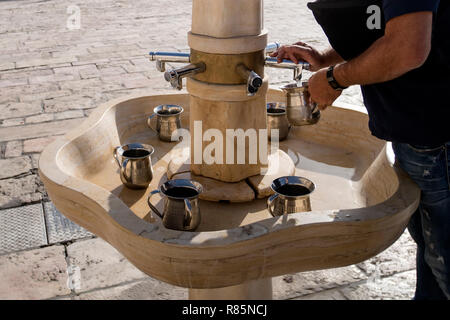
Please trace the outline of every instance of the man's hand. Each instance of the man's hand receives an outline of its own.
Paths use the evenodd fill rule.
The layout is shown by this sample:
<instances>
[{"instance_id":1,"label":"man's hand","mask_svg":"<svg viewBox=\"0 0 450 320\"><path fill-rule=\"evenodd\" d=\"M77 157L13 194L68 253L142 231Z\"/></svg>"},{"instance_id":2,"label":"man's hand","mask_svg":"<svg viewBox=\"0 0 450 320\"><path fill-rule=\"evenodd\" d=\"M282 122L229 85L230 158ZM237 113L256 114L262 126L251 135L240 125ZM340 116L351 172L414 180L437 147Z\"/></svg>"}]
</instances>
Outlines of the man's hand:
<instances>
[{"instance_id":1,"label":"man's hand","mask_svg":"<svg viewBox=\"0 0 450 320\"><path fill-rule=\"evenodd\" d=\"M329 85L327 78L327 69L322 69L313 75L309 80L309 91L311 96L311 100L316 103L317 103L320 110L325 110L329 106L331 106L336 99L340 96L342 92L334 89Z\"/></svg>"},{"instance_id":2,"label":"man's hand","mask_svg":"<svg viewBox=\"0 0 450 320\"><path fill-rule=\"evenodd\" d=\"M303 42L297 42L296 44L283 46L271 55L273 57L277 57L279 63L286 59L293 61L295 63L299 63L300 61L304 61L308 62L311 66L310 71L317 71L321 69L344 61L333 49L329 49L325 52L321 52L309 45Z\"/></svg>"},{"instance_id":3,"label":"man's hand","mask_svg":"<svg viewBox=\"0 0 450 320\"><path fill-rule=\"evenodd\" d=\"M303 42L297 42L297 43L280 47L277 51L271 54L272 57L276 57L279 63L286 59L290 60L297 64L301 61L307 61L311 66L311 71L316 71L322 68L323 62L323 56L319 51Z\"/></svg>"}]
</instances>

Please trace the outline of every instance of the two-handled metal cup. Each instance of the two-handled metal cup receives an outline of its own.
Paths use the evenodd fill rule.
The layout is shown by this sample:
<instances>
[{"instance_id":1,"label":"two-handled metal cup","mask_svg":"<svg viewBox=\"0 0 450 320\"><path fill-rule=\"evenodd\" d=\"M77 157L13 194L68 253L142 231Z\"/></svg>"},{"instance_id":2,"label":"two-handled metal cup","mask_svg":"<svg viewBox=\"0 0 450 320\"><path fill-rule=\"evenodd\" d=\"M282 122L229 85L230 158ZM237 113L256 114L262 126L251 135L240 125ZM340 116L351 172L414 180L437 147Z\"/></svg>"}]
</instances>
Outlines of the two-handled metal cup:
<instances>
[{"instance_id":1,"label":"two-handled metal cup","mask_svg":"<svg viewBox=\"0 0 450 320\"><path fill-rule=\"evenodd\" d=\"M308 88L308 82L303 82L301 86L298 86L296 83L283 86L281 89L286 93L287 103L287 116L290 124L296 126L302 126L316 124L320 120L321 114L317 104L310 101L310 94Z\"/></svg>"},{"instance_id":2,"label":"two-handled metal cup","mask_svg":"<svg viewBox=\"0 0 450 320\"><path fill-rule=\"evenodd\" d=\"M148 198L148 203L152 211L161 218L164 226L169 229L184 231L193 231L200 225L201 217L198 197L203 192L203 188L201 184L194 181L181 179L167 181L157 190L151 192ZM151 197L156 194L160 194L163 198L164 204L163 213L159 212L157 208L151 203Z\"/></svg>"},{"instance_id":3,"label":"two-handled metal cup","mask_svg":"<svg viewBox=\"0 0 450 320\"><path fill-rule=\"evenodd\" d=\"M305 178L292 176L287 177L282 177L273 181L271 187L275 194L269 198L267 203L269 212L275 217L295 213L311 211L310 195L314 192L315 186L313 182Z\"/></svg>"},{"instance_id":4,"label":"two-handled metal cup","mask_svg":"<svg viewBox=\"0 0 450 320\"><path fill-rule=\"evenodd\" d=\"M180 136L176 134L177 130L181 128L181 115L184 111L183 107L176 105L159 105L154 110L154 114L148 117L147 123L149 127L159 135L159 140L167 142L179 141ZM152 120L156 116L156 127L153 127Z\"/></svg>"},{"instance_id":5,"label":"two-handled metal cup","mask_svg":"<svg viewBox=\"0 0 450 320\"><path fill-rule=\"evenodd\" d=\"M144 189L148 187L153 178L153 171L151 157L154 152L154 148L149 145L137 143L133 143L122 146L116 147L113 153L113 155L116 160L120 170L120 177L123 184L127 187L133 189Z\"/></svg>"},{"instance_id":6,"label":"two-handled metal cup","mask_svg":"<svg viewBox=\"0 0 450 320\"><path fill-rule=\"evenodd\" d=\"M285 140L288 136L290 128L291 127L288 121L286 109L286 105L279 103L267 103L267 125L268 137L271 142L274 138L272 135L272 130L278 130L278 137L279 141Z\"/></svg>"}]
</instances>

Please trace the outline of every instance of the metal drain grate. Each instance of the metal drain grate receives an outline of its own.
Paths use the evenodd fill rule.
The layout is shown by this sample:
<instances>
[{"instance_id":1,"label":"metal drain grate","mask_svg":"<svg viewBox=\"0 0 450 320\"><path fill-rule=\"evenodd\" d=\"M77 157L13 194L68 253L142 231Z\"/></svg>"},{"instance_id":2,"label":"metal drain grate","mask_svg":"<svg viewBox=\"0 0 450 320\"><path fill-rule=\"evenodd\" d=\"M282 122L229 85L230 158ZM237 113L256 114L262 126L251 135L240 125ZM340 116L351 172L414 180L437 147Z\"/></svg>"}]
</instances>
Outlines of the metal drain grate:
<instances>
[{"instance_id":1,"label":"metal drain grate","mask_svg":"<svg viewBox=\"0 0 450 320\"><path fill-rule=\"evenodd\" d=\"M9 209L3 210L0 211L0 254L28 249L47 245L47 240L42 203L33 205Z\"/></svg>"},{"instance_id":2,"label":"metal drain grate","mask_svg":"<svg viewBox=\"0 0 450 320\"><path fill-rule=\"evenodd\" d=\"M52 244L89 237L94 235L71 221L62 215L55 207L52 202L48 202L44 204L46 225L47 225L48 238L49 244Z\"/></svg>"}]
</instances>

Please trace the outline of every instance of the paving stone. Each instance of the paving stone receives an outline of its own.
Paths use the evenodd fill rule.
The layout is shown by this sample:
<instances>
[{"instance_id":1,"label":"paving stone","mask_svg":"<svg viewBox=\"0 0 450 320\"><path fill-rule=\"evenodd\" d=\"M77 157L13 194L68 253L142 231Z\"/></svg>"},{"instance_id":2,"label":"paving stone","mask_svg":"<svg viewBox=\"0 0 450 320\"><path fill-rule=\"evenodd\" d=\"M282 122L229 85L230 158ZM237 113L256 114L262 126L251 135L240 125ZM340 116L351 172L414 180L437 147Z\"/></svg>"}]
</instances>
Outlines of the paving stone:
<instances>
[{"instance_id":1,"label":"paving stone","mask_svg":"<svg viewBox=\"0 0 450 320\"><path fill-rule=\"evenodd\" d=\"M0 71L8 70L16 68L15 67L15 63L11 62L7 63L0 63Z\"/></svg>"},{"instance_id":2,"label":"paving stone","mask_svg":"<svg viewBox=\"0 0 450 320\"><path fill-rule=\"evenodd\" d=\"M416 250L417 246L409 234L407 230L404 233L396 243L388 249L375 257L358 265L366 274L371 275L376 274L380 276L389 276L396 273L404 271L415 270L416 266Z\"/></svg>"},{"instance_id":3,"label":"paving stone","mask_svg":"<svg viewBox=\"0 0 450 320\"><path fill-rule=\"evenodd\" d=\"M44 137L52 135L59 135L67 133L70 130L80 125L83 120L84 119L79 118L73 119L55 121L47 123L32 124L25 126L8 127L4 128L5 127L0 128L0 141L10 141Z\"/></svg>"},{"instance_id":4,"label":"paving stone","mask_svg":"<svg viewBox=\"0 0 450 320\"><path fill-rule=\"evenodd\" d=\"M39 163L40 154L33 154L31 155L32 165L33 169L38 169Z\"/></svg>"},{"instance_id":5,"label":"paving stone","mask_svg":"<svg viewBox=\"0 0 450 320\"><path fill-rule=\"evenodd\" d=\"M16 118L38 114L42 111L40 103L28 103L14 102L9 103L0 105L0 119Z\"/></svg>"},{"instance_id":6,"label":"paving stone","mask_svg":"<svg viewBox=\"0 0 450 320\"><path fill-rule=\"evenodd\" d=\"M136 64L136 65L129 61L124 62L119 65L128 73L133 73L147 71L151 71L151 74L153 74L155 70L155 66L151 62L146 59L145 64L143 63Z\"/></svg>"},{"instance_id":7,"label":"paving stone","mask_svg":"<svg viewBox=\"0 0 450 320\"><path fill-rule=\"evenodd\" d=\"M16 68L23 68L37 66L46 66L64 63L73 62L77 61L77 58L73 56L74 57L70 57L50 58L52 57L47 58L43 58L29 59L21 60L16 62Z\"/></svg>"},{"instance_id":8,"label":"paving stone","mask_svg":"<svg viewBox=\"0 0 450 320\"><path fill-rule=\"evenodd\" d=\"M36 84L47 83L56 82L69 81L81 79L80 78L78 74L69 74L71 75L63 74L50 74L52 75L30 77L29 79L29 83L32 84Z\"/></svg>"},{"instance_id":9,"label":"paving stone","mask_svg":"<svg viewBox=\"0 0 450 320\"><path fill-rule=\"evenodd\" d=\"M44 210L45 218L47 229L47 235L49 244L53 244L73 240L90 237L94 236L94 235L65 217L59 212L51 202L45 202L44 205Z\"/></svg>"},{"instance_id":10,"label":"paving stone","mask_svg":"<svg viewBox=\"0 0 450 320\"><path fill-rule=\"evenodd\" d=\"M26 177L8 179L0 180L0 209L5 209L20 206L26 204L39 201L42 199L44 190L38 179L37 175L33 175L25 176Z\"/></svg>"},{"instance_id":11,"label":"paving stone","mask_svg":"<svg viewBox=\"0 0 450 320\"><path fill-rule=\"evenodd\" d=\"M106 63L110 61L107 57L103 58L99 58L89 55L90 58L85 58L81 60L80 59L76 62L72 62L71 65L76 66L80 66L92 64L102 63Z\"/></svg>"},{"instance_id":12,"label":"paving stone","mask_svg":"<svg viewBox=\"0 0 450 320\"><path fill-rule=\"evenodd\" d=\"M411 300L414 296L416 280L416 271L408 271L401 273L395 274L389 277L383 278L371 278L366 281L343 288L341 291L346 298L352 300Z\"/></svg>"},{"instance_id":13,"label":"paving stone","mask_svg":"<svg viewBox=\"0 0 450 320\"><path fill-rule=\"evenodd\" d=\"M59 68L55 68L53 69L56 75L57 74L74 75L78 75L83 79L94 78L99 76L99 72L95 64L87 64L89 65L77 66L72 66Z\"/></svg>"},{"instance_id":14,"label":"paving stone","mask_svg":"<svg viewBox=\"0 0 450 320\"><path fill-rule=\"evenodd\" d=\"M355 266L349 266L349 267L315 271L277 277L273 279L274 299L280 300L296 298L323 291L336 288L345 285L367 279L367 276Z\"/></svg>"},{"instance_id":15,"label":"paving stone","mask_svg":"<svg viewBox=\"0 0 450 320\"><path fill-rule=\"evenodd\" d=\"M110 288L91 292L78 295L79 296L74 297L75 300L188 300L188 289L173 286L149 277L145 280Z\"/></svg>"},{"instance_id":16,"label":"paving stone","mask_svg":"<svg viewBox=\"0 0 450 320\"><path fill-rule=\"evenodd\" d=\"M6 144L5 154L5 158L9 158L20 157L22 154L22 141L11 141Z\"/></svg>"},{"instance_id":17,"label":"paving stone","mask_svg":"<svg viewBox=\"0 0 450 320\"><path fill-rule=\"evenodd\" d=\"M132 64L141 70L146 70L153 71L155 70L155 66L146 58L143 58L139 59L132 59L131 62Z\"/></svg>"},{"instance_id":18,"label":"paving stone","mask_svg":"<svg viewBox=\"0 0 450 320\"><path fill-rule=\"evenodd\" d=\"M53 136L51 137L47 137L28 140L24 141L23 152L26 153L34 153L41 152L50 144L57 138L57 136Z\"/></svg>"},{"instance_id":19,"label":"paving stone","mask_svg":"<svg viewBox=\"0 0 450 320\"><path fill-rule=\"evenodd\" d=\"M89 68L83 69L79 72L81 79L88 79L98 77L100 76L98 69L97 69L95 64L91 65L87 65L89 66Z\"/></svg>"},{"instance_id":20,"label":"paving stone","mask_svg":"<svg viewBox=\"0 0 450 320\"><path fill-rule=\"evenodd\" d=\"M94 101L90 98L84 96L76 95L69 96L61 97L44 101L44 108L45 112L53 113L56 112L61 112L69 110L78 109L87 109L95 107Z\"/></svg>"},{"instance_id":21,"label":"paving stone","mask_svg":"<svg viewBox=\"0 0 450 320\"><path fill-rule=\"evenodd\" d=\"M103 68L99 68L99 72L102 77L114 75L124 74L126 72L123 68L119 67L105 67Z\"/></svg>"},{"instance_id":22,"label":"paving stone","mask_svg":"<svg viewBox=\"0 0 450 320\"><path fill-rule=\"evenodd\" d=\"M40 84L33 84L27 85L8 88L8 91L7 91L9 95L17 95L20 101L20 97L24 95L37 94L49 92L54 92L60 90L59 85L60 84L50 83L44 83ZM30 102L40 103L37 101L31 100Z\"/></svg>"},{"instance_id":23,"label":"paving stone","mask_svg":"<svg viewBox=\"0 0 450 320\"><path fill-rule=\"evenodd\" d=\"M55 113L54 116L55 120L60 120L76 118L84 117L84 113L83 110L69 110L59 113Z\"/></svg>"},{"instance_id":24,"label":"paving stone","mask_svg":"<svg viewBox=\"0 0 450 320\"><path fill-rule=\"evenodd\" d=\"M0 159L0 168L2 168L0 172L0 179L4 179L13 177L18 176L22 174L28 173L32 169L30 157L23 156L25 157L10 158L8 159Z\"/></svg>"},{"instance_id":25,"label":"paving stone","mask_svg":"<svg viewBox=\"0 0 450 320\"><path fill-rule=\"evenodd\" d=\"M347 298L337 289L331 289L333 290L329 290L323 291L318 293L300 297L292 300L347 300Z\"/></svg>"},{"instance_id":26,"label":"paving stone","mask_svg":"<svg viewBox=\"0 0 450 320\"><path fill-rule=\"evenodd\" d=\"M95 111L95 109L86 109L84 110L83 110L85 117L88 117L91 113Z\"/></svg>"},{"instance_id":27,"label":"paving stone","mask_svg":"<svg viewBox=\"0 0 450 320\"><path fill-rule=\"evenodd\" d=\"M27 206L4 210L0 210L0 255L10 252L18 251L31 248L39 247L47 244L46 228L45 227L43 210L41 204Z\"/></svg>"},{"instance_id":28,"label":"paving stone","mask_svg":"<svg viewBox=\"0 0 450 320\"><path fill-rule=\"evenodd\" d=\"M119 45L117 46L107 46L95 47L89 48L89 51L92 53L107 53L118 52L136 50L140 50L140 48L138 46L134 45L127 45L123 46Z\"/></svg>"},{"instance_id":29,"label":"paving stone","mask_svg":"<svg viewBox=\"0 0 450 320\"><path fill-rule=\"evenodd\" d=\"M59 90L55 88L55 90L51 90L51 87L49 91L45 91L36 93L25 94L21 94L19 98L21 102L29 102L50 99L67 96L72 94L73 93L69 90ZM50 88L45 88L47 90Z\"/></svg>"},{"instance_id":30,"label":"paving stone","mask_svg":"<svg viewBox=\"0 0 450 320\"><path fill-rule=\"evenodd\" d=\"M137 280L146 278L147 276L136 268L129 262L114 248L102 239L97 239L78 241L67 247L67 251L71 267L79 268L81 273L81 283L80 288L75 290L78 293L84 292L95 289L108 287L120 284L127 281Z\"/></svg>"},{"instance_id":31,"label":"paving stone","mask_svg":"<svg viewBox=\"0 0 450 320\"><path fill-rule=\"evenodd\" d=\"M30 77L43 76L47 76L53 74L52 70L50 69L19 69L14 71L16 71L17 72L2 73L1 78L2 79L26 79Z\"/></svg>"},{"instance_id":32,"label":"paving stone","mask_svg":"<svg viewBox=\"0 0 450 320\"><path fill-rule=\"evenodd\" d=\"M25 119L23 118L14 118L16 119L12 119L0 120L0 126L3 127L17 126L22 125L25 123Z\"/></svg>"},{"instance_id":33,"label":"paving stone","mask_svg":"<svg viewBox=\"0 0 450 320\"><path fill-rule=\"evenodd\" d=\"M27 124L34 123L48 122L53 120L54 118L53 114L44 113L39 115L28 117L25 119L25 123Z\"/></svg>"},{"instance_id":34,"label":"paving stone","mask_svg":"<svg viewBox=\"0 0 450 320\"><path fill-rule=\"evenodd\" d=\"M70 289L66 286L67 276L67 265L65 259L64 250L64 246L54 246L46 248L0 256L0 273L1 277L0 286L0 299L24 299L29 300L46 299L58 296L62 296L70 294Z\"/></svg>"},{"instance_id":35,"label":"paving stone","mask_svg":"<svg viewBox=\"0 0 450 320\"><path fill-rule=\"evenodd\" d=\"M7 80L0 80L0 88L4 88L18 86L29 84L27 79L9 79Z\"/></svg>"}]
</instances>

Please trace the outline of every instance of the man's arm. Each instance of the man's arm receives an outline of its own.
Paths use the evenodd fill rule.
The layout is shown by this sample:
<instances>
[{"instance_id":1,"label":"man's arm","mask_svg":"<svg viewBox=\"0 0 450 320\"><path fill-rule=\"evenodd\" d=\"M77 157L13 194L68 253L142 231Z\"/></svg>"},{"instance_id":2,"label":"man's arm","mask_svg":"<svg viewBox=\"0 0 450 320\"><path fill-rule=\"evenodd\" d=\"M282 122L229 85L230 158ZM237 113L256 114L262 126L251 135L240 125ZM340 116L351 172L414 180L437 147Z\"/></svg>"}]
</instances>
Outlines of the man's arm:
<instances>
[{"instance_id":1,"label":"man's arm","mask_svg":"<svg viewBox=\"0 0 450 320\"><path fill-rule=\"evenodd\" d=\"M330 48L328 49L322 53L323 59L323 63L321 67L321 68L325 68L331 66L331 65L335 65L339 63L341 63L345 61L333 48Z\"/></svg>"},{"instance_id":2,"label":"man's arm","mask_svg":"<svg viewBox=\"0 0 450 320\"><path fill-rule=\"evenodd\" d=\"M384 82L397 78L408 72L421 66L427 59L431 49L432 23L433 16L431 12L417 12L400 16L390 20L387 24L385 34L382 38L378 39L371 47L358 57L347 62L341 63L335 68L334 75L337 81L343 86L348 86L357 84L361 85L365 85Z\"/></svg>"}]
</instances>

